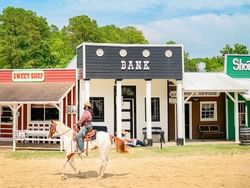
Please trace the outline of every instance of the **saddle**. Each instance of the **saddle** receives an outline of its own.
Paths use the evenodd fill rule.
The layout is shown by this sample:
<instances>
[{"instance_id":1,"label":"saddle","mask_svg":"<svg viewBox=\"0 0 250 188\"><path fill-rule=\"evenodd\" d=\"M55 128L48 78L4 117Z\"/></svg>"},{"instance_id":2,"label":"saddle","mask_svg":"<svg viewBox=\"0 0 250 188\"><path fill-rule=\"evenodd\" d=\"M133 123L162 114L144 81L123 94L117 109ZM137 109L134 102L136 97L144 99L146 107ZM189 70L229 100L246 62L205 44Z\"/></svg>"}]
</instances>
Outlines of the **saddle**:
<instances>
[{"instance_id":1,"label":"saddle","mask_svg":"<svg viewBox=\"0 0 250 188\"><path fill-rule=\"evenodd\" d=\"M83 136L84 141L90 141L95 139L96 137L96 130L91 127L92 128L87 129L87 130L84 137ZM74 135L75 139L76 141L76 137L77 133L80 131L80 127L79 125L75 125L77 126L74 126L74 131L75 137Z\"/></svg>"}]
</instances>

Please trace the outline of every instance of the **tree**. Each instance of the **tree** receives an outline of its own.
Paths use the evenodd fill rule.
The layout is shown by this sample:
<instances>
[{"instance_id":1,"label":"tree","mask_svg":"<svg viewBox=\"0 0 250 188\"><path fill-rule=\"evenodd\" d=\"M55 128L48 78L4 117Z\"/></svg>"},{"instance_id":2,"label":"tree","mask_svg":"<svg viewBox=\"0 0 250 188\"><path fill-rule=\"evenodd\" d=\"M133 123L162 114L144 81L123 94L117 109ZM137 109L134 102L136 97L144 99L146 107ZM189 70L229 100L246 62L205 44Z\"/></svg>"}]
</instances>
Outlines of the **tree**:
<instances>
[{"instance_id":1,"label":"tree","mask_svg":"<svg viewBox=\"0 0 250 188\"><path fill-rule=\"evenodd\" d=\"M248 47L242 44L237 43L233 45L235 46L233 47L232 48L229 44L225 44L227 45L221 50L220 49L220 53L222 54L223 57L226 54L248 54L249 52L247 48Z\"/></svg>"},{"instance_id":2,"label":"tree","mask_svg":"<svg viewBox=\"0 0 250 188\"><path fill-rule=\"evenodd\" d=\"M25 10L21 8L9 7L5 8L0 16L0 63L1 61L0 67L5 68L21 68L44 67L48 67L53 66L56 62L55 58L50 54L50 49L48 45L49 33L49 28L45 18L37 16L34 12Z\"/></svg>"},{"instance_id":3,"label":"tree","mask_svg":"<svg viewBox=\"0 0 250 188\"><path fill-rule=\"evenodd\" d=\"M100 41L98 33L98 26L95 20L92 19L85 15L80 15L82 16L76 16L69 19L69 25L65 27L64 27L62 31L66 38L68 42L69 47L74 49L80 44L83 42L96 42Z\"/></svg>"}]
</instances>

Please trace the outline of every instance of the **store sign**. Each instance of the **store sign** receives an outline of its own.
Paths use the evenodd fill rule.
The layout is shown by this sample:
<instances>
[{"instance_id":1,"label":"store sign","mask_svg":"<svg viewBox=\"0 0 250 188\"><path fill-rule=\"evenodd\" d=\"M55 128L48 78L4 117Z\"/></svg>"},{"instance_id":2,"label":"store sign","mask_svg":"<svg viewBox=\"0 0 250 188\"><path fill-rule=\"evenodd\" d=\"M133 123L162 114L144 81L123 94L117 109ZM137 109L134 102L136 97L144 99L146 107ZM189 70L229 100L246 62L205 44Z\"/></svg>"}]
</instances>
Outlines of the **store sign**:
<instances>
[{"instance_id":1,"label":"store sign","mask_svg":"<svg viewBox=\"0 0 250 188\"><path fill-rule=\"evenodd\" d=\"M40 70L27 70L25 71L13 71L12 74L12 81L17 82L37 82L44 81L44 71Z\"/></svg>"},{"instance_id":2,"label":"store sign","mask_svg":"<svg viewBox=\"0 0 250 188\"><path fill-rule=\"evenodd\" d=\"M250 56L248 55L226 55L225 62L226 70L226 74L232 77L237 78L250 78Z\"/></svg>"},{"instance_id":3,"label":"store sign","mask_svg":"<svg viewBox=\"0 0 250 188\"><path fill-rule=\"evenodd\" d=\"M121 63L121 70L131 70L129 71L137 70L135 71L142 70L150 70L149 63L151 62L147 61L134 61L130 60L128 61L122 60Z\"/></svg>"},{"instance_id":4,"label":"store sign","mask_svg":"<svg viewBox=\"0 0 250 188\"><path fill-rule=\"evenodd\" d=\"M123 45L101 44L84 44L77 48L77 68L84 70L82 75L84 79L170 79L183 80L183 50L182 45Z\"/></svg>"}]
</instances>

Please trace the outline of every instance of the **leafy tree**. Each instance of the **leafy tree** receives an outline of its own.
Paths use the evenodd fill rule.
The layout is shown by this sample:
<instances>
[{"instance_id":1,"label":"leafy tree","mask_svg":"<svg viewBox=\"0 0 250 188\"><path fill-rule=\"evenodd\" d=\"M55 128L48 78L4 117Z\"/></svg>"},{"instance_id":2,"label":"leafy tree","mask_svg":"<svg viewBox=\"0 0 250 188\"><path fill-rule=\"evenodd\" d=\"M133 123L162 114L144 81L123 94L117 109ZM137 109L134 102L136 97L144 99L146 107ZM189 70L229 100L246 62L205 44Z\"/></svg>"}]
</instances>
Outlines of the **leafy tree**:
<instances>
[{"instance_id":1,"label":"leafy tree","mask_svg":"<svg viewBox=\"0 0 250 188\"><path fill-rule=\"evenodd\" d=\"M220 49L220 53L224 56L226 54L248 54L249 52L247 48L248 47L242 44L237 43L233 45L235 46L231 47L230 45L226 44L226 45L221 51Z\"/></svg>"},{"instance_id":2,"label":"leafy tree","mask_svg":"<svg viewBox=\"0 0 250 188\"><path fill-rule=\"evenodd\" d=\"M66 38L70 47L75 49L77 46L83 42L97 42L99 41L98 28L97 22L94 20L85 15L80 15L82 16L76 16L69 19L69 25L65 27L64 27L62 31Z\"/></svg>"},{"instance_id":3,"label":"leafy tree","mask_svg":"<svg viewBox=\"0 0 250 188\"><path fill-rule=\"evenodd\" d=\"M49 28L46 20L42 17L37 16L34 12L25 10L21 8L6 7L0 16L0 63L1 61L0 67L5 68L21 68L44 67L49 67L53 66L56 62L55 58L50 54L50 49L48 44L49 34Z\"/></svg>"},{"instance_id":4,"label":"leafy tree","mask_svg":"<svg viewBox=\"0 0 250 188\"><path fill-rule=\"evenodd\" d=\"M134 27L130 26L128 26L123 28L122 29L122 40L124 40L124 43L132 43L147 44L148 42L144 37L142 32L138 30Z\"/></svg>"}]
</instances>

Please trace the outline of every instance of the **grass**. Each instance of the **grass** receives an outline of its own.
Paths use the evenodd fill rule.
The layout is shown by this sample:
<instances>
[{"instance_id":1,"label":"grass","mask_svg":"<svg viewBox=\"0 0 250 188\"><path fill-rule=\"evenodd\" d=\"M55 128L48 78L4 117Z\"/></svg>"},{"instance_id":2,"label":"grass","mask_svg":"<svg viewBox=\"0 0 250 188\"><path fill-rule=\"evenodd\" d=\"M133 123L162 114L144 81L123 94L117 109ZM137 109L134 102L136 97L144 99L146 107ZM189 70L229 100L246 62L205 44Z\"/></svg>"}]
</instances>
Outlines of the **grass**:
<instances>
[{"instance_id":1,"label":"grass","mask_svg":"<svg viewBox=\"0 0 250 188\"><path fill-rule=\"evenodd\" d=\"M243 154L250 155L250 146L244 146L233 144L203 144L201 145L195 145L177 146L173 146L165 147L162 149L154 147L146 147L128 148L128 154L122 154L116 153L114 149L111 150L110 157L115 158L122 158L120 157L129 158L155 157L174 157L183 156L206 155L226 155ZM18 150L14 152L8 150L0 153L0 157L16 159L16 160L25 159L39 159L60 158L64 158L66 153L58 151L51 151L29 150ZM97 151L90 151L89 157L93 158L97 158L99 155Z\"/></svg>"}]
</instances>

